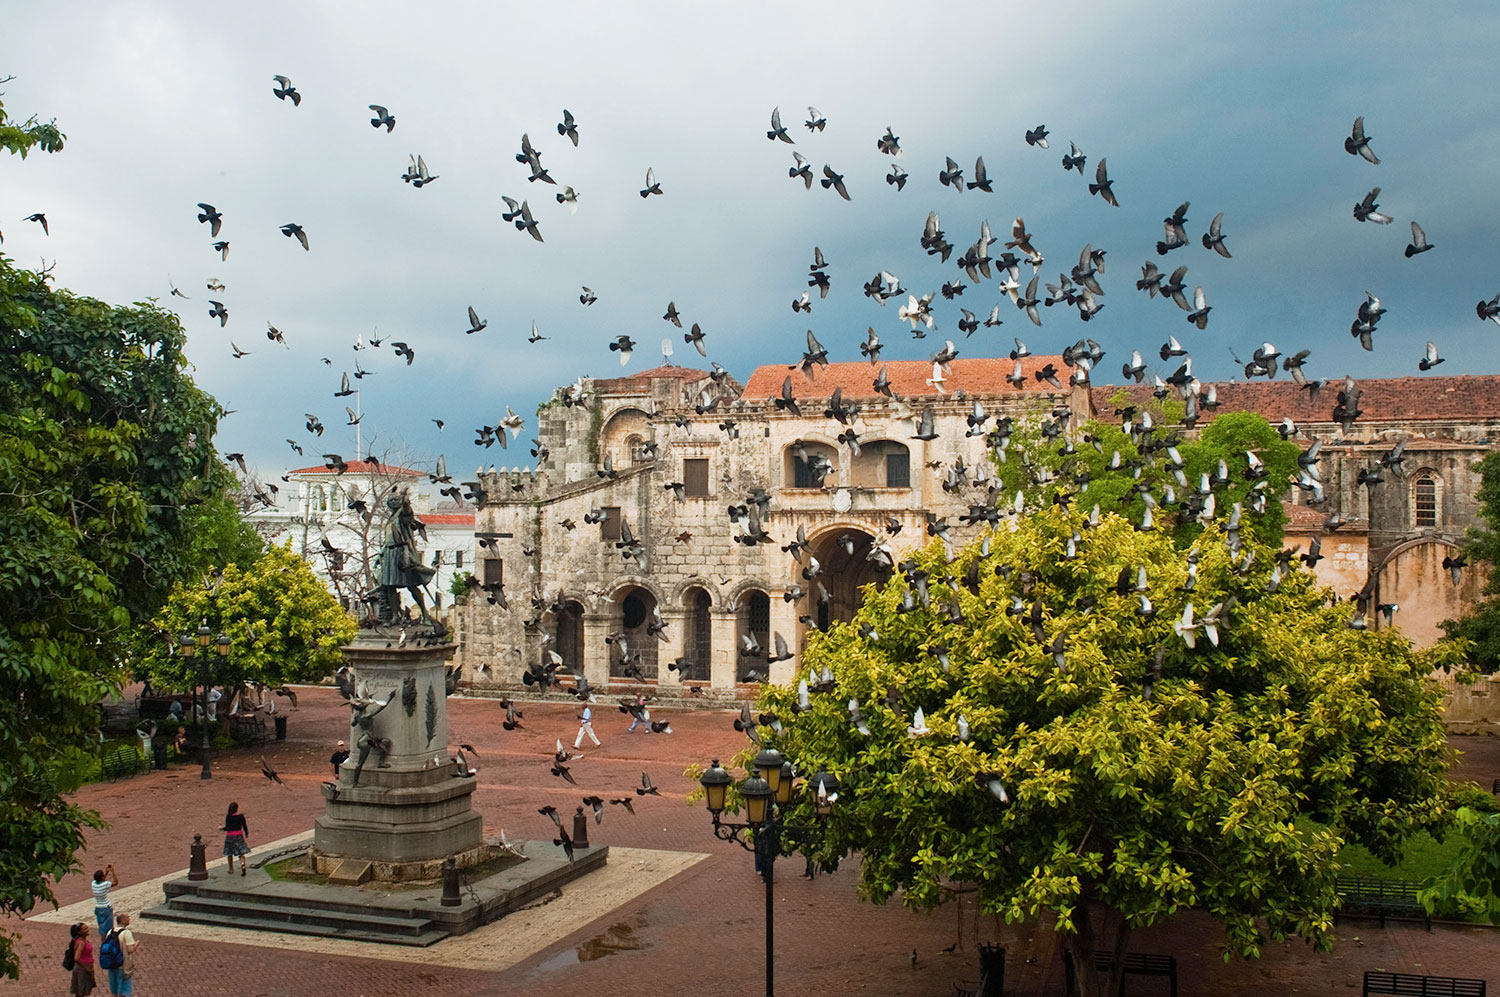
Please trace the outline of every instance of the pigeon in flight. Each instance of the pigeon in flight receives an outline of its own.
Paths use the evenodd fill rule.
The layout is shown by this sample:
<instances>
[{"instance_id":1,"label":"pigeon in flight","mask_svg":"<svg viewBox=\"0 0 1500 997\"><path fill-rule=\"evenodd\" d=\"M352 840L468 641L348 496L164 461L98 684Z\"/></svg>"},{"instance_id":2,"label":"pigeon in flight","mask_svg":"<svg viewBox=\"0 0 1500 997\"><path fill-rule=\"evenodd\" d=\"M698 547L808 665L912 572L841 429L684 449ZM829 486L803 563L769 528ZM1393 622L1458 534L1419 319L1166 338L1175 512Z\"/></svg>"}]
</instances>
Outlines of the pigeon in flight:
<instances>
[{"instance_id":1,"label":"pigeon in flight","mask_svg":"<svg viewBox=\"0 0 1500 997\"><path fill-rule=\"evenodd\" d=\"M662 195L661 185L654 179L654 169L649 167L646 173L645 188L639 191L640 196L644 199L653 194Z\"/></svg>"},{"instance_id":2,"label":"pigeon in flight","mask_svg":"<svg viewBox=\"0 0 1500 997\"><path fill-rule=\"evenodd\" d=\"M893 134L892 128L888 126L884 135L877 140L877 147L880 152L895 157L900 157L905 154L899 145L899 138Z\"/></svg>"},{"instance_id":3,"label":"pigeon in flight","mask_svg":"<svg viewBox=\"0 0 1500 997\"><path fill-rule=\"evenodd\" d=\"M211 224L211 237L218 237L222 222L222 214L212 205L201 202L197 205L201 210L197 217L199 222Z\"/></svg>"},{"instance_id":4,"label":"pigeon in flight","mask_svg":"<svg viewBox=\"0 0 1500 997\"><path fill-rule=\"evenodd\" d=\"M1223 212L1218 212L1210 223L1209 231L1202 236L1202 243L1205 248L1210 249L1227 259L1232 257L1224 243L1224 239L1221 229L1222 224Z\"/></svg>"},{"instance_id":5,"label":"pigeon in flight","mask_svg":"<svg viewBox=\"0 0 1500 997\"><path fill-rule=\"evenodd\" d=\"M895 186L898 191L902 190L908 178L908 173L898 165L893 163L889 172L886 177L886 182L890 185Z\"/></svg>"},{"instance_id":6,"label":"pigeon in flight","mask_svg":"<svg viewBox=\"0 0 1500 997\"><path fill-rule=\"evenodd\" d=\"M212 248L221 253L221 260L226 261L230 245L229 241L225 240L221 240L213 243Z\"/></svg>"},{"instance_id":7,"label":"pigeon in flight","mask_svg":"<svg viewBox=\"0 0 1500 997\"><path fill-rule=\"evenodd\" d=\"M281 226L280 230L283 235L289 238L295 237L301 244L305 251L310 250L309 242L305 232L300 224L294 223L288 223Z\"/></svg>"},{"instance_id":8,"label":"pigeon in flight","mask_svg":"<svg viewBox=\"0 0 1500 997\"><path fill-rule=\"evenodd\" d=\"M395 126L396 120L383 105L367 105L371 111L375 112L376 117L370 119L371 126L377 129L385 127L388 134L392 132Z\"/></svg>"},{"instance_id":9,"label":"pigeon in flight","mask_svg":"<svg viewBox=\"0 0 1500 997\"><path fill-rule=\"evenodd\" d=\"M1025 133L1025 140L1028 145L1045 149L1049 147L1047 140L1048 131L1045 125L1038 124L1034 129L1028 129Z\"/></svg>"},{"instance_id":10,"label":"pigeon in flight","mask_svg":"<svg viewBox=\"0 0 1500 997\"><path fill-rule=\"evenodd\" d=\"M1078 148L1074 143L1070 142L1070 152L1062 157L1062 161L1065 171L1076 170L1082 176L1087 157Z\"/></svg>"},{"instance_id":11,"label":"pigeon in flight","mask_svg":"<svg viewBox=\"0 0 1500 997\"><path fill-rule=\"evenodd\" d=\"M563 121L556 126L559 135L569 138L574 146L578 147L579 137L575 119L569 110L563 109Z\"/></svg>"},{"instance_id":12,"label":"pigeon in flight","mask_svg":"<svg viewBox=\"0 0 1500 997\"><path fill-rule=\"evenodd\" d=\"M1500 293L1487 301L1481 300L1476 305L1476 313L1481 321L1489 320L1500 326Z\"/></svg>"},{"instance_id":13,"label":"pigeon in flight","mask_svg":"<svg viewBox=\"0 0 1500 997\"><path fill-rule=\"evenodd\" d=\"M587 286L582 286L582 292L579 296L579 302L585 306L590 306L598 300L597 295Z\"/></svg>"},{"instance_id":14,"label":"pigeon in flight","mask_svg":"<svg viewBox=\"0 0 1500 997\"><path fill-rule=\"evenodd\" d=\"M1118 207L1119 203L1112 189L1112 183L1107 174L1107 160L1101 157L1096 168L1096 182L1088 184L1090 194L1095 194L1099 196L1112 206Z\"/></svg>"},{"instance_id":15,"label":"pigeon in flight","mask_svg":"<svg viewBox=\"0 0 1500 997\"><path fill-rule=\"evenodd\" d=\"M824 130L826 126L826 119L816 107L808 106L809 119L804 123L810 132L816 131L820 132Z\"/></svg>"},{"instance_id":16,"label":"pigeon in flight","mask_svg":"<svg viewBox=\"0 0 1500 997\"><path fill-rule=\"evenodd\" d=\"M1369 145L1369 138L1365 133L1363 116L1358 116L1354 121L1350 135L1344 139L1344 148L1349 154L1358 156L1373 164L1378 165L1380 161Z\"/></svg>"},{"instance_id":17,"label":"pigeon in flight","mask_svg":"<svg viewBox=\"0 0 1500 997\"><path fill-rule=\"evenodd\" d=\"M1433 245L1429 243L1424 231L1416 221L1412 221L1410 225L1412 234L1412 242L1404 249L1405 257L1409 258L1432 249Z\"/></svg>"},{"instance_id":18,"label":"pigeon in flight","mask_svg":"<svg viewBox=\"0 0 1500 997\"><path fill-rule=\"evenodd\" d=\"M824 176L819 182L826 189L832 188L846 201L852 200L845 186L843 175L835 172L829 165L825 164L822 171Z\"/></svg>"},{"instance_id":19,"label":"pigeon in flight","mask_svg":"<svg viewBox=\"0 0 1500 997\"><path fill-rule=\"evenodd\" d=\"M481 320L473 307L469 305L468 310L468 315L470 327L465 330L466 334L473 334L487 327L487 320Z\"/></svg>"},{"instance_id":20,"label":"pigeon in flight","mask_svg":"<svg viewBox=\"0 0 1500 997\"><path fill-rule=\"evenodd\" d=\"M290 79L283 75L276 75L272 78L280 85L273 89L273 94L280 100L292 99L294 106L300 106L301 95L292 85Z\"/></svg>"},{"instance_id":21,"label":"pigeon in flight","mask_svg":"<svg viewBox=\"0 0 1500 997\"><path fill-rule=\"evenodd\" d=\"M815 179L813 170L805 157L794 151L793 154L796 165L788 170L788 178L801 178L805 183L806 189L811 189Z\"/></svg>"},{"instance_id":22,"label":"pigeon in flight","mask_svg":"<svg viewBox=\"0 0 1500 997\"><path fill-rule=\"evenodd\" d=\"M1381 187L1373 187L1360 202L1356 203L1353 209L1353 215L1356 220L1362 222L1371 222L1379 224L1391 224L1393 219L1377 210L1379 206L1376 200L1379 196L1381 191Z\"/></svg>"},{"instance_id":23,"label":"pigeon in flight","mask_svg":"<svg viewBox=\"0 0 1500 997\"><path fill-rule=\"evenodd\" d=\"M976 159L974 170L974 180L967 183L967 189L979 189L988 193L993 193L992 181L987 176L982 155Z\"/></svg>"},{"instance_id":24,"label":"pigeon in flight","mask_svg":"<svg viewBox=\"0 0 1500 997\"><path fill-rule=\"evenodd\" d=\"M221 328L227 324L228 312L227 308L221 302L211 299L209 303L213 306L208 313L211 317L216 317L220 320Z\"/></svg>"},{"instance_id":25,"label":"pigeon in flight","mask_svg":"<svg viewBox=\"0 0 1500 997\"><path fill-rule=\"evenodd\" d=\"M768 140L774 141L778 139L788 144L794 144L794 140L789 136L786 129L781 122L779 112L779 106L771 112L770 129L766 133Z\"/></svg>"}]
</instances>

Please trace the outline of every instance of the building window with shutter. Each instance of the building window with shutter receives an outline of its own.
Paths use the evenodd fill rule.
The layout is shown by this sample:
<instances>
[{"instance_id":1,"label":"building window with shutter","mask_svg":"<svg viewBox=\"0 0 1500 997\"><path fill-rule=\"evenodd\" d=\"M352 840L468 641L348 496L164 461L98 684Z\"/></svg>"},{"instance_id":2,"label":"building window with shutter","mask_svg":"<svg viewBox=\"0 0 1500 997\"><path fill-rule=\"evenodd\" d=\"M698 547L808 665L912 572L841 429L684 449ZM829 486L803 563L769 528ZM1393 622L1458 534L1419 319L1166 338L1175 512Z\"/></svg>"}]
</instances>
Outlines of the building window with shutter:
<instances>
[{"instance_id":1,"label":"building window with shutter","mask_svg":"<svg viewBox=\"0 0 1500 997\"><path fill-rule=\"evenodd\" d=\"M488 557L483 560L482 585L503 585L503 559L498 557Z\"/></svg>"},{"instance_id":2,"label":"building window with shutter","mask_svg":"<svg viewBox=\"0 0 1500 997\"><path fill-rule=\"evenodd\" d=\"M686 497L709 497L709 462L707 458L690 458L683 461L683 477L684 493Z\"/></svg>"},{"instance_id":3,"label":"building window with shutter","mask_svg":"<svg viewBox=\"0 0 1500 997\"><path fill-rule=\"evenodd\" d=\"M601 523L601 538L606 541L618 541L621 536L621 526L622 520L620 507L604 507L605 518Z\"/></svg>"},{"instance_id":4,"label":"building window with shutter","mask_svg":"<svg viewBox=\"0 0 1500 997\"><path fill-rule=\"evenodd\" d=\"M465 556L465 551L461 549L455 551L455 569L463 569Z\"/></svg>"},{"instance_id":5,"label":"building window with shutter","mask_svg":"<svg viewBox=\"0 0 1500 997\"><path fill-rule=\"evenodd\" d=\"M1414 524L1417 529L1436 528L1438 517L1438 489L1436 479L1429 475L1423 475L1416 480L1414 487Z\"/></svg>"},{"instance_id":6,"label":"building window with shutter","mask_svg":"<svg viewBox=\"0 0 1500 997\"><path fill-rule=\"evenodd\" d=\"M909 452L905 447L901 447L899 451L893 450L887 452L885 456L886 466L886 488L910 488L910 459Z\"/></svg>"}]
</instances>

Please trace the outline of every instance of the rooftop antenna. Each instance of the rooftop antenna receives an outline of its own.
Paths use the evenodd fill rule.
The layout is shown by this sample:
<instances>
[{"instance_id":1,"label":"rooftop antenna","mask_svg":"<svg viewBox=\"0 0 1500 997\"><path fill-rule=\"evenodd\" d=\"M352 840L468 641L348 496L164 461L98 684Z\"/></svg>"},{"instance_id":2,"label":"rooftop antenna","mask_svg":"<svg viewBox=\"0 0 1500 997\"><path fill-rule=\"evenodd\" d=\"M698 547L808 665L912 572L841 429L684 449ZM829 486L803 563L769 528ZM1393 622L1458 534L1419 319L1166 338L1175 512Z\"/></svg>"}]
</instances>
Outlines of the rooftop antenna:
<instances>
[{"instance_id":1,"label":"rooftop antenna","mask_svg":"<svg viewBox=\"0 0 1500 997\"><path fill-rule=\"evenodd\" d=\"M661 344L661 348L663 359L663 364L667 366L671 366L671 358L674 353L674 347L671 338L663 338Z\"/></svg>"}]
</instances>

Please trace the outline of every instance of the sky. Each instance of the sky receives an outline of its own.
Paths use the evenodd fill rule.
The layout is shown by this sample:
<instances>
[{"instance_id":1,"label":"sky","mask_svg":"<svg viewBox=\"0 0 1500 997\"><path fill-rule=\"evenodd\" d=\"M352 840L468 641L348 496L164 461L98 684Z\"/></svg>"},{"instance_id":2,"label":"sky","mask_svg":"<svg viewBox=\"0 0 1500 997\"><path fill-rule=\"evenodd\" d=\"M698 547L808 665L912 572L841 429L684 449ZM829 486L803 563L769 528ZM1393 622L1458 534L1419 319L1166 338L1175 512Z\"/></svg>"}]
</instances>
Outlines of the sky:
<instances>
[{"instance_id":1,"label":"sky","mask_svg":"<svg viewBox=\"0 0 1500 997\"><path fill-rule=\"evenodd\" d=\"M4 101L11 118L55 119L68 138L63 153L0 160L0 251L24 266L54 265L55 284L118 304L153 299L181 315L196 380L230 410L216 439L221 452L241 451L265 479L356 446L334 389L359 363L365 449L407 463L526 465L537 405L578 376L611 377L657 365L669 337L678 363L708 367L662 317L669 299L707 334L707 354L743 382L758 364L796 362L811 328L836 360L856 360L868 326L883 338L886 359L925 359L951 337L964 357L1004 355L1018 336L1040 355L1092 336L1107 352L1094 383L1113 383L1133 348L1152 360L1169 334L1190 350L1200 378L1231 379L1263 340L1287 353L1310 348L1309 377L1413 375L1429 339L1447 360L1432 375L1500 372L1500 327L1477 319L1474 303L1500 293L1500 202L1492 187L1500 152L1500 104L1488 42L1500 33L1500 7L1376 2L939 4L291 4L142 3L22 4L7 12ZM918 245L928 211L936 211L959 256L986 219L998 237L1021 215L1044 256L1043 284L1070 268L1085 243L1107 251L1102 312L1085 326L1072 308L1048 308L1038 329L987 280L935 305L937 330L915 341L893 302L879 308L860 287L883 268L920 296L961 275ZM1188 289L1202 285L1213 312L1201 332L1172 304L1134 290L1144 261L1188 266ZM526 132L552 176L580 194L573 215L514 158ZM794 150L845 175L851 201L788 177ZM526 433L507 451L473 447L474 430L504 417L507 406L526 418ZM817 245L825 254L833 290L806 314L793 313ZM981 154L996 190L955 192L937 181L948 155L970 176ZM1388 308L1366 353L1348 331L1367 290ZM1187 200L1191 246L1157 257L1163 217ZM503 196L528 200L545 240L540 244L502 220ZM1356 223L1351 207L1376 185L1392 226ZM1361 114L1380 165L1346 154L1342 143ZM984 318L998 301L1003 325L965 337L956 327L961 306ZM196 217L200 200L223 212L227 261ZM1120 208L1087 193L1098 158L1106 157ZM1197 242L1220 210L1231 260ZM440 178L419 190L400 179L414 153ZM1410 220L1420 221L1435 249L1407 260ZM1061 167L1070 139L1089 157L1084 178ZM607 344L623 333L639 343L626 368ZM291 77L302 105L273 96L275 74ZM774 106L796 145L766 140ZM372 102L397 117L394 133L370 127ZM577 118L578 148L556 133L565 107ZM889 125L905 153L896 161L875 147ZM1024 131L1044 122L1051 149L1027 146ZM911 175L901 192L883 179L894 161ZM292 221L305 227L309 252L278 230ZM811 104L828 120L820 134L802 126ZM230 310L225 328L207 314L211 297ZM639 197L649 166L664 194ZM305 431L306 412L328 426L321 441ZM390 349L396 340L416 351L410 367ZM470 305L489 327L466 335ZM287 347L267 341L268 322L284 332ZM51 235L24 217L45 211Z\"/></svg>"}]
</instances>

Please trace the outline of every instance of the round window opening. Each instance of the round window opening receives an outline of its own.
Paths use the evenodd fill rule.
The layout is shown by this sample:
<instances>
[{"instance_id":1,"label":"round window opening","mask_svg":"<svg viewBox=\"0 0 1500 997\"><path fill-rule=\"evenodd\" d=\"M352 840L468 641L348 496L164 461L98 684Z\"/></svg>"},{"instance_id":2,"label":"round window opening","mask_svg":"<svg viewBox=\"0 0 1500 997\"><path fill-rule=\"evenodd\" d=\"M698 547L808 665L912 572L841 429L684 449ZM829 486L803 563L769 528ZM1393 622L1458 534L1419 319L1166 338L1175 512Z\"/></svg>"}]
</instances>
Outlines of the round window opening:
<instances>
[{"instance_id":1,"label":"round window opening","mask_svg":"<svg viewBox=\"0 0 1500 997\"><path fill-rule=\"evenodd\" d=\"M622 620L624 628L628 630L640 627L646 621L647 611L645 602L637 595L631 594L622 601Z\"/></svg>"}]
</instances>

